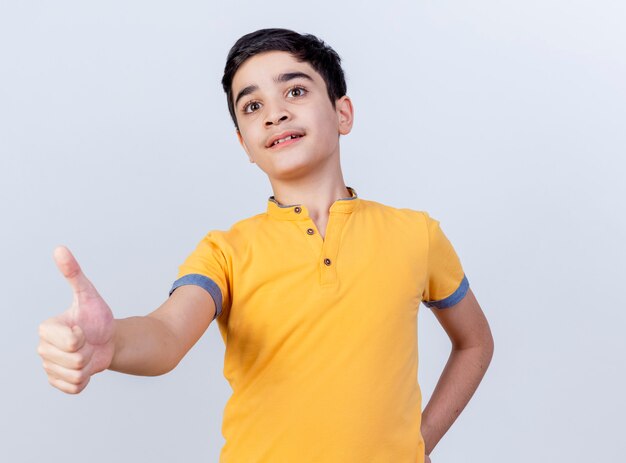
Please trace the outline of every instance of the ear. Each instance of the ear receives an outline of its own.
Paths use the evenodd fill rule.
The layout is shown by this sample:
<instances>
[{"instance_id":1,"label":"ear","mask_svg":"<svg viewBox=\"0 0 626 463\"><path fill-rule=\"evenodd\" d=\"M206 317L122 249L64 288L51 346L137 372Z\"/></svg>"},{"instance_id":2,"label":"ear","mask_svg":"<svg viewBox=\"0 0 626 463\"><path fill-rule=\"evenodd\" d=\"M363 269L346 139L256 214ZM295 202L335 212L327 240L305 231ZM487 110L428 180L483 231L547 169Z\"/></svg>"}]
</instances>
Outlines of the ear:
<instances>
[{"instance_id":1,"label":"ear","mask_svg":"<svg viewBox=\"0 0 626 463\"><path fill-rule=\"evenodd\" d=\"M344 96L337 100L335 105L338 119L338 124L339 134L346 135L350 133L353 124L354 116L354 110L351 101L349 97L344 95Z\"/></svg>"},{"instance_id":2,"label":"ear","mask_svg":"<svg viewBox=\"0 0 626 463\"><path fill-rule=\"evenodd\" d=\"M240 144L248 156L250 163L254 163L254 161L251 156L246 144L239 130L240 129L236 129L236 133Z\"/></svg>"}]
</instances>

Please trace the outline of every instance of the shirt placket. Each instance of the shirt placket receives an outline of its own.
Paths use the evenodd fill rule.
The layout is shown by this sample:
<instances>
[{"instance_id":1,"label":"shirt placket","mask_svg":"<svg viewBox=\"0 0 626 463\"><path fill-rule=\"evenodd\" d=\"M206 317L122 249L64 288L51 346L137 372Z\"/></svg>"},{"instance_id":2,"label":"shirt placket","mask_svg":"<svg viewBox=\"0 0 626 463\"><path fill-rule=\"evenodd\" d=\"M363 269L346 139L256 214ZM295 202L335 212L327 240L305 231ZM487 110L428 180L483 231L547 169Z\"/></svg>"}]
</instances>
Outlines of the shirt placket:
<instances>
[{"instance_id":1,"label":"shirt placket","mask_svg":"<svg viewBox=\"0 0 626 463\"><path fill-rule=\"evenodd\" d=\"M347 218L347 214L339 212L332 212L331 210L324 239L323 240L313 221L308 217L298 224L301 229L313 251L317 259L319 282L320 286L324 288L333 287L338 284L338 275L337 270L339 247L343 228Z\"/></svg>"}]
</instances>

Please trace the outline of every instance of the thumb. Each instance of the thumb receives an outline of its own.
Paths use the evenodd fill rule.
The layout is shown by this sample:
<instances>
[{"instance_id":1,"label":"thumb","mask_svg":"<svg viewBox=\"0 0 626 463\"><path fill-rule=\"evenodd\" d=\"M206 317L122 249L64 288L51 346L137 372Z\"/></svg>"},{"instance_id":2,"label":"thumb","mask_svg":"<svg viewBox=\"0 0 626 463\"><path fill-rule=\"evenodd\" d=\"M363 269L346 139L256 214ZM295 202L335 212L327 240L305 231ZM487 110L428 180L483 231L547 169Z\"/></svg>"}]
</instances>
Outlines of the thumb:
<instances>
[{"instance_id":1,"label":"thumb","mask_svg":"<svg viewBox=\"0 0 626 463\"><path fill-rule=\"evenodd\" d=\"M75 294L86 292L92 288L91 284L82 271L77 261L67 247L63 246L58 246L55 249L53 254L57 267L69 283Z\"/></svg>"},{"instance_id":2,"label":"thumb","mask_svg":"<svg viewBox=\"0 0 626 463\"><path fill-rule=\"evenodd\" d=\"M73 345L74 351L76 351L82 347L85 343L86 340L85 335L83 330L80 326L76 325L75 324L72 328L73 338Z\"/></svg>"}]
</instances>

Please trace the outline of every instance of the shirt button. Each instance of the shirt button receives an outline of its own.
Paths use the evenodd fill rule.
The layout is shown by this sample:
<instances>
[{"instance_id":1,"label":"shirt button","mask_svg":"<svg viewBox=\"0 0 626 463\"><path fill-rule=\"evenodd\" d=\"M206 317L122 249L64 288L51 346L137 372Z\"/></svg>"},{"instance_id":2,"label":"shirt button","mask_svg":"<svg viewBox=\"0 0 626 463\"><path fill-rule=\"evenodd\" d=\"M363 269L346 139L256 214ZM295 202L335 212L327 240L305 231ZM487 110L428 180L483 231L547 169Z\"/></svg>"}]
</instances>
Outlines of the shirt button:
<instances>
[{"instance_id":1,"label":"shirt button","mask_svg":"<svg viewBox=\"0 0 626 463\"><path fill-rule=\"evenodd\" d=\"M312 228L308 228L307 230L307 234L312 235L315 233L313 229Z\"/></svg>"},{"instance_id":2,"label":"shirt button","mask_svg":"<svg viewBox=\"0 0 626 463\"><path fill-rule=\"evenodd\" d=\"M299 214L300 212L301 214L301 209L302 211L301 207L297 206L294 209L295 212Z\"/></svg>"},{"instance_id":3,"label":"shirt button","mask_svg":"<svg viewBox=\"0 0 626 463\"><path fill-rule=\"evenodd\" d=\"M327 258L325 258L324 261L325 265L330 266L331 264L331 260Z\"/></svg>"}]
</instances>

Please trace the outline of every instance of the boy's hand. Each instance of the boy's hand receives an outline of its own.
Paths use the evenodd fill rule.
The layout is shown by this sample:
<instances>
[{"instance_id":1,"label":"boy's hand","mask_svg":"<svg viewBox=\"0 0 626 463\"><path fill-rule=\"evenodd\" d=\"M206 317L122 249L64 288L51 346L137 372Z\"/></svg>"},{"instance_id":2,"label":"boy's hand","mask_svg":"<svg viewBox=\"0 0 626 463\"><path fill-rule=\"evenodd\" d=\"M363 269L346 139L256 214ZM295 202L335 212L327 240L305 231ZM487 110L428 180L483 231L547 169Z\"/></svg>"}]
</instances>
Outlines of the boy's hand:
<instances>
[{"instance_id":1,"label":"boy's hand","mask_svg":"<svg viewBox=\"0 0 626 463\"><path fill-rule=\"evenodd\" d=\"M431 463L431 460L429 456L427 455L425 455L425 458L424 463Z\"/></svg>"},{"instance_id":2,"label":"boy's hand","mask_svg":"<svg viewBox=\"0 0 626 463\"><path fill-rule=\"evenodd\" d=\"M44 321L39 327L40 342L37 350L43 361L43 365L51 385L66 393L75 394L81 392L87 385L92 375L108 368L111 363L114 352L113 336L114 330L114 318L110 309L95 288L82 272L76 260L66 247L57 247L54 251L54 257L57 266L69 283L73 291L73 302L69 309L57 316Z\"/></svg>"}]
</instances>

